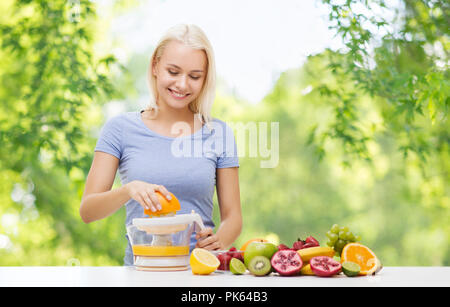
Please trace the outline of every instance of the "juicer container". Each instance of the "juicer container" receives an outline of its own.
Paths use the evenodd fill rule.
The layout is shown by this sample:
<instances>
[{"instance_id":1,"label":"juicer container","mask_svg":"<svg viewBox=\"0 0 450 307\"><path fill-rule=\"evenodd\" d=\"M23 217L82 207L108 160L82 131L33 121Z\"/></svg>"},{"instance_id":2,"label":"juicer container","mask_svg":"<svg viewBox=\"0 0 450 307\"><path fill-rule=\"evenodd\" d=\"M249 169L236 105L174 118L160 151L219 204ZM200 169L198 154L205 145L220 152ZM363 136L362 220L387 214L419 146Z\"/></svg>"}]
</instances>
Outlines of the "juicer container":
<instances>
[{"instance_id":1,"label":"juicer container","mask_svg":"<svg viewBox=\"0 0 450 307\"><path fill-rule=\"evenodd\" d=\"M133 252L135 267L140 270L167 271L178 270L187 270L189 262L189 249L190 239L193 232L204 228L201 218L197 213L193 212L190 214L185 214L168 217L141 218L133 219L132 224L127 227L127 232Z\"/></svg>"}]
</instances>

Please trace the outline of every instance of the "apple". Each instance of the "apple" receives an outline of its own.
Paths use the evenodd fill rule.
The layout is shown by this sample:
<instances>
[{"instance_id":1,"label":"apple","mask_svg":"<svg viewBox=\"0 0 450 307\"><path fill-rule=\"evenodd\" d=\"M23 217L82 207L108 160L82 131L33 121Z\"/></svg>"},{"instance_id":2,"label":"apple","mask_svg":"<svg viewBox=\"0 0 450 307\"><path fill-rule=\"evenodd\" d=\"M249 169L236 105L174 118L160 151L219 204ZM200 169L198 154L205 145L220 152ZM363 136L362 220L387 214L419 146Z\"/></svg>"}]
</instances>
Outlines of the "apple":
<instances>
[{"instance_id":1,"label":"apple","mask_svg":"<svg viewBox=\"0 0 450 307\"><path fill-rule=\"evenodd\" d=\"M247 268L252 258L256 256L264 256L270 260L272 257L278 250L277 246L272 243L268 242L251 242L246 248L244 254L244 264L245 264Z\"/></svg>"}]
</instances>

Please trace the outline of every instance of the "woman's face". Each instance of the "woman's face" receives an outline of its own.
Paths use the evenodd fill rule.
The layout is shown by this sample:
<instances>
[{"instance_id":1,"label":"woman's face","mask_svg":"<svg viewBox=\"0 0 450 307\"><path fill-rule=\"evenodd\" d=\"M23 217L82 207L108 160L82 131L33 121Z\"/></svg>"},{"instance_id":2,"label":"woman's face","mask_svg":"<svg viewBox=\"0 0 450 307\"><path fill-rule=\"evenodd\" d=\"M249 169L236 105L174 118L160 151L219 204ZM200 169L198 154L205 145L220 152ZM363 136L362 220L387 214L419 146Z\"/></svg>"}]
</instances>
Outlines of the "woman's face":
<instances>
[{"instance_id":1,"label":"woman's face","mask_svg":"<svg viewBox=\"0 0 450 307\"><path fill-rule=\"evenodd\" d=\"M167 45L158 63L154 64L152 70L155 77L159 97L158 104L164 104L171 108L180 109L187 108L191 102L195 100L199 95L202 89L206 75L207 63L206 55L204 51L191 48L178 41L170 41Z\"/></svg>"}]
</instances>

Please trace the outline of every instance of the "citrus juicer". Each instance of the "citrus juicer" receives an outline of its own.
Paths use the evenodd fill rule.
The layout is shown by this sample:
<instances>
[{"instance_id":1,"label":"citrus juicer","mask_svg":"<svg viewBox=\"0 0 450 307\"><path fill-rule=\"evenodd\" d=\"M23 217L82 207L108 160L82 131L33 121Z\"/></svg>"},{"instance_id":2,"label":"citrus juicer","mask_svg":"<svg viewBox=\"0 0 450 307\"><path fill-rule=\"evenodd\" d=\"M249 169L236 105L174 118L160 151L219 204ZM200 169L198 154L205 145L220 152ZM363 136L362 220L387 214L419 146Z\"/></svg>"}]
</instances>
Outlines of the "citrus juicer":
<instances>
[{"instance_id":1,"label":"citrus juicer","mask_svg":"<svg viewBox=\"0 0 450 307\"><path fill-rule=\"evenodd\" d=\"M153 271L172 271L187 270L189 262L189 246L191 234L205 228L201 216L193 211L189 214L182 214L176 215L176 211L180 210L180 205L178 199L172 194L172 199L168 201L158 193L157 194L163 209L156 212L143 211L150 217L132 219L132 224L127 227L127 231L134 257L134 265L138 270Z\"/></svg>"}]
</instances>

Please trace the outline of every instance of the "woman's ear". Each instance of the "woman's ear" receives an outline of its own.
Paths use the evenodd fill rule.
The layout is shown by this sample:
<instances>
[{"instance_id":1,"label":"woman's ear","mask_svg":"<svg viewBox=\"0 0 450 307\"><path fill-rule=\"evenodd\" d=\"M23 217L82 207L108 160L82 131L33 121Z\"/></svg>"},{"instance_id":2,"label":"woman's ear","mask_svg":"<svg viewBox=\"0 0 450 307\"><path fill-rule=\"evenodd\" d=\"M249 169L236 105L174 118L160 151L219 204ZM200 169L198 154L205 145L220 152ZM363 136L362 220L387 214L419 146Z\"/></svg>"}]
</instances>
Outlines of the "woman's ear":
<instances>
[{"instance_id":1,"label":"woman's ear","mask_svg":"<svg viewBox=\"0 0 450 307\"><path fill-rule=\"evenodd\" d=\"M155 61L153 61L152 66L152 72L153 76L155 76L156 78L157 72L157 62Z\"/></svg>"}]
</instances>

